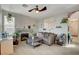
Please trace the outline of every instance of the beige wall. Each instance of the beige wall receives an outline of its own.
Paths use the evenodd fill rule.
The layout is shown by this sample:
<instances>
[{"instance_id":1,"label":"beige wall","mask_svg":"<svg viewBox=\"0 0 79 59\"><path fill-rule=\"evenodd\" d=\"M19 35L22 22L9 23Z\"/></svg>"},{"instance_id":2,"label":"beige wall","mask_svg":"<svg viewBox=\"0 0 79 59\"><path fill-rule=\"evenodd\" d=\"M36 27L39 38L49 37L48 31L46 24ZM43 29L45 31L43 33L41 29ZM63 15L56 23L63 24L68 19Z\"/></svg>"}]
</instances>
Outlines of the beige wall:
<instances>
[{"instance_id":1,"label":"beige wall","mask_svg":"<svg viewBox=\"0 0 79 59\"><path fill-rule=\"evenodd\" d=\"M20 14L16 15L15 20L15 25L16 29L23 29L24 27L27 28L29 24L32 28L36 28L34 30L38 29L37 28L37 20L23 15L18 15ZM35 26L36 27L33 26L34 24Z\"/></svg>"},{"instance_id":2,"label":"beige wall","mask_svg":"<svg viewBox=\"0 0 79 59\"><path fill-rule=\"evenodd\" d=\"M74 21L69 21L69 29L72 34L72 35L77 36L78 36L78 20ZM71 20L72 20L72 19L71 18Z\"/></svg>"},{"instance_id":3,"label":"beige wall","mask_svg":"<svg viewBox=\"0 0 79 59\"><path fill-rule=\"evenodd\" d=\"M44 19L43 23L42 21L43 27L41 28L46 28L46 30L44 31L50 32L52 32L58 34L63 33L67 34L68 32L68 28L67 24L61 24L61 22L62 18L66 16L67 15L62 14L60 15L58 15L50 18ZM63 28L56 28L56 26L61 26ZM43 31L42 29L39 30Z\"/></svg>"},{"instance_id":4,"label":"beige wall","mask_svg":"<svg viewBox=\"0 0 79 59\"><path fill-rule=\"evenodd\" d=\"M1 6L0 4L0 32L2 32L2 13L1 10L2 12ZM1 41L0 43L0 55L1 53ZM0 38L0 42L2 39L3 38Z\"/></svg>"},{"instance_id":5,"label":"beige wall","mask_svg":"<svg viewBox=\"0 0 79 59\"><path fill-rule=\"evenodd\" d=\"M74 13L70 16L69 21L70 31L71 31L73 35L75 35L79 36L79 11Z\"/></svg>"},{"instance_id":6,"label":"beige wall","mask_svg":"<svg viewBox=\"0 0 79 59\"><path fill-rule=\"evenodd\" d=\"M23 15L11 12L10 12L3 10L3 15L8 15L6 14L11 13L15 18L15 30L19 30L25 28L23 27L27 28L28 24L29 25L35 29L33 30L37 30L38 28L37 29L38 20L30 17L28 16ZM34 25L36 26L33 26Z\"/></svg>"},{"instance_id":7,"label":"beige wall","mask_svg":"<svg viewBox=\"0 0 79 59\"><path fill-rule=\"evenodd\" d=\"M2 13L1 4L0 7L0 33L2 30Z\"/></svg>"}]
</instances>

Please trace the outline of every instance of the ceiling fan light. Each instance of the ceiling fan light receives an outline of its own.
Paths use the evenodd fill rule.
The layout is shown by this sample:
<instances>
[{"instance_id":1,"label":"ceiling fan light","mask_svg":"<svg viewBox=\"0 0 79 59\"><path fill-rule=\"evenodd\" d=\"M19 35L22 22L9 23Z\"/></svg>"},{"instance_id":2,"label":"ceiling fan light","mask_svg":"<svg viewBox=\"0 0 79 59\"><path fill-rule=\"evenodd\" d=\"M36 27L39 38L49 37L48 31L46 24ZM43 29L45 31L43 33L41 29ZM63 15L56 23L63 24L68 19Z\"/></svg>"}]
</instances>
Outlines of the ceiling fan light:
<instances>
[{"instance_id":1,"label":"ceiling fan light","mask_svg":"<svg viewBox=\"0 0 79 59\"><path fill-rule=\"evenodd\" d=\"M39 11L36 11L36 13L39 13Z\"/></svg>"}]
</instances>

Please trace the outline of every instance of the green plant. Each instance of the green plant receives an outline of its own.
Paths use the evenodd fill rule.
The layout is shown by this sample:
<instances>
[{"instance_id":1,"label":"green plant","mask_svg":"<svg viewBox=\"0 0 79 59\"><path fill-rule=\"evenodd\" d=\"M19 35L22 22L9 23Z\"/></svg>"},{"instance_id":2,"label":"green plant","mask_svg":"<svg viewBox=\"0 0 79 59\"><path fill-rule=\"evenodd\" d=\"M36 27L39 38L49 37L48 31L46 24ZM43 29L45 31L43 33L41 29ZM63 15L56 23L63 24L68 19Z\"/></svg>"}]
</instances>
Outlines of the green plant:
<instances>
[{"instance_id":1,"label":"green plant","mask_svg":"<svg viewBox=\"0 0 79 59\"><path fill-rule=\"evenodd\" d=\"M67 23L68 22L68 18L63 18L61 22L62 23Z\"/></svg>"},{"instance_id":2,"label":"green plant","mask_svg":"<svg viewBox=\"0 0 79 59\"><path fill-rule=\"evenodd\" d=\"M19 32L17 31L13 34L17 37L19 37Z\"/></svg>"}]
</instances>

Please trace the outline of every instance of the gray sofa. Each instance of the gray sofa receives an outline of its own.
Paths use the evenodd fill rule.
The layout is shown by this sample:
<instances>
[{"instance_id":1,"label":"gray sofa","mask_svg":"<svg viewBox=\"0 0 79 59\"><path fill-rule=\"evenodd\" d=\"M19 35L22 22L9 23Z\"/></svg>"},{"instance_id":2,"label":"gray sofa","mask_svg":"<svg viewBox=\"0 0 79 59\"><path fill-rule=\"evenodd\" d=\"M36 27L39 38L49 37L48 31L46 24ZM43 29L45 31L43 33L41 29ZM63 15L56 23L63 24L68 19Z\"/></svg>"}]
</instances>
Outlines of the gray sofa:
<instances>
[{"instance_id":1,"label":"gray sofa","mask_svg":"<svg viewBox=\"0 0 79 59\"><path fill-rule=\"evenodd\" d=\"M43 32L39 32L41 33L37 33L39 34L35 37L34 38L30 37L28 39L28 44L34 47L37 46L41 45L41 43L43 43L49 46L52 46L50 45L57 43L55 44L61 45L65 44L66 39L66 35L64 34L57 35L53 33Z\"/></svg>"},{"instance_id":2,"label":"gray sofa","mask_svg":"<svg viewBox=\"0 0 79 59\"><path fill-rule=\"evenodd\" d=\"M41 36L43 36L42 39L44 44L50 45L49 46L53 44L55 39L55 34L51 33L43 32L41 32Z\"/></svg>"},{"instance_id":3,"label":"gray sofa","mask_svg":"<svg viewBox=\"0 0 79 59\"><path fill-rule=\"evenodd\" d=\"M40 46L41 45L40 41L38 37L30 37L27 39L27 43L33 47Z\"/></svg>"}]
</instances>

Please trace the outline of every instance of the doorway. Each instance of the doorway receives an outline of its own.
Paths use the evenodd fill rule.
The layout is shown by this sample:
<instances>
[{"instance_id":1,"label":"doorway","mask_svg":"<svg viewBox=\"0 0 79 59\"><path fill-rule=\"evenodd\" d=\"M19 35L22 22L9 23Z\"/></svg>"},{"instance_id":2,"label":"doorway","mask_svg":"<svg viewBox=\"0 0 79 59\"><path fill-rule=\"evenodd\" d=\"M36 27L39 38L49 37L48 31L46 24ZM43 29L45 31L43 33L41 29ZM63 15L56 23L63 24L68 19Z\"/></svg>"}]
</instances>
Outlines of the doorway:
<instances>
[{"instance_id":1,"label":"doorway","mask_svg":"<svg viewBox=\"0 0 79 59\"><path fill-rule=\"evenodd\" d=\"M72 38L72 43L76 43L77 44L78 43L79 45L78 34L79 30L78 32L79 27L78 29L79 20L77 19L69 19L69 23L68 21L69 25L69 31L71 32Z\"/></svg>"}]
</instances>

